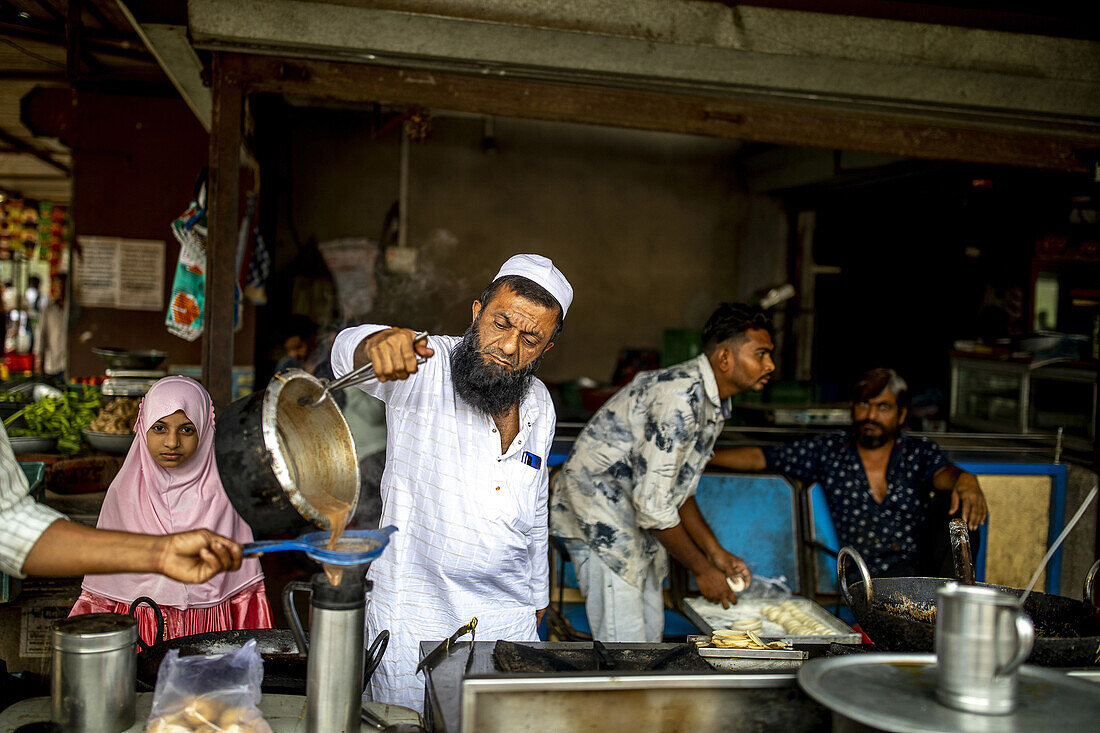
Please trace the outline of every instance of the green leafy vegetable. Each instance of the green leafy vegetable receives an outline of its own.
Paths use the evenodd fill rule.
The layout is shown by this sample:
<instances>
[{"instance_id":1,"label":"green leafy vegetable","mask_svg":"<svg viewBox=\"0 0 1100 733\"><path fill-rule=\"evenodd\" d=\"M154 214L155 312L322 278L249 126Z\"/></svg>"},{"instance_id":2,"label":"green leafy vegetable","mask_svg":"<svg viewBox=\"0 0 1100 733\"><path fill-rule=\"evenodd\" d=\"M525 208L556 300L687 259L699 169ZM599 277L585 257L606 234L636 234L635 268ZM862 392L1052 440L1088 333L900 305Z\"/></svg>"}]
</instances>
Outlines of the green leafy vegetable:
<instances>
[{"instance_id":1,"label":"green leafy vegetable","mask_svg":"<svg viewBox=\"0 0 1100 733\"><path fill-rule=\"evenodd\" d=\"M99 409L100 394L98 389L85 387L77 391L69 391L62 397L46 397L27 405L4 420L5 427L22 417L28 428L18 428L7 431L12 437L27 436L54 437L58 439L57 450L62 453L74 453L80 451L84 438L82 430L93 421Z\"/></svg>"}]
</instances>

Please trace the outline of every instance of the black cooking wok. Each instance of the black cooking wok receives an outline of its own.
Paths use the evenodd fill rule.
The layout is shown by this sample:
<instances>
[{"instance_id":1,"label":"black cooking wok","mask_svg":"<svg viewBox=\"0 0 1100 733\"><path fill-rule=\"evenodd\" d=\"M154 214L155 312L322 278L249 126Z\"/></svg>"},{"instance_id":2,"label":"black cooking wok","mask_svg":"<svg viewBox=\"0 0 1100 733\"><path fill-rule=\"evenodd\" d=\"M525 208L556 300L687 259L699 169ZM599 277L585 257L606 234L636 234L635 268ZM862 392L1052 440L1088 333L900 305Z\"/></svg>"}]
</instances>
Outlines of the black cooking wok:
<instances>
[{"instance_id":1,"label":"black cooking wok","mask_svg":"<svg viewBox=\"0 0 1100 733\"><path fill-rule=\"evenodd\" d=\"M308 656L300 651L303 646L308 650L308 632L301 629L299 622L297 629L266 629L214 632L185 636L163 641L163 618L157 603L144 597L135 601L130 608L131 616L139 604L144 603L152 608L158 620L158 633L155 643L151 647L139 639L139 646L142 650L137 656L137 677L139 686L154 690L161 662L171 649L178 649L182 656L198 654L205 655L223 654L237 649L249 640L255 640L263 661L263 679L260 690L264 693L283 694L305 694L306 687ZM363 679L364 685L368 684L388 646L389 631L381 631L365 654ZM291 619L297 620L288 590L296 584L292 582L283 593L284 610Z\"/></svg>"},{"instance_id":2,"label":"black cooking wok","mask_svg":"<svg viewBox=\"0 0 1100 733\"><path fill-rule=\"evenodd\" d=\"M909 577L871 579L865 563L854 548L844 547L838 555L838 580L843 597L863 630L876 646L886 651L905 652L935 652L936 590L952 580L943 578ZM1025 601L1024 610L1034 622L1036 638L1028 663L1041 666L1064 667L1100 667L1100 612L1091 602L1034 592ZM851 558L862 577L849 588L845 571L845 557ZM1020 597L1023 593L1021 589L981 583L976 584ZM1090 571L1086 583L1086 597L1091 598L1091 581L1100 566L1099 560Z\"/></svg>"},{"instance_id":3,"label":"black cooking wok","mask_svg":"<svg viewBox=\"0 0 1100 733\"><path fill-rule=\"evenodd\" d=\"M263 693L288 694L305 694L307 657L300 655L293 633L288 629L252 630L215 632L180 637L160 642L139 653L137 659L137 676L139 683L154 689L160 665L169 650L178 649L183 656L198 654L206 655L223 654L238 648L250 640L255 640L263 661L264 676L261 688Z\"/></svg>"}]
</instances>

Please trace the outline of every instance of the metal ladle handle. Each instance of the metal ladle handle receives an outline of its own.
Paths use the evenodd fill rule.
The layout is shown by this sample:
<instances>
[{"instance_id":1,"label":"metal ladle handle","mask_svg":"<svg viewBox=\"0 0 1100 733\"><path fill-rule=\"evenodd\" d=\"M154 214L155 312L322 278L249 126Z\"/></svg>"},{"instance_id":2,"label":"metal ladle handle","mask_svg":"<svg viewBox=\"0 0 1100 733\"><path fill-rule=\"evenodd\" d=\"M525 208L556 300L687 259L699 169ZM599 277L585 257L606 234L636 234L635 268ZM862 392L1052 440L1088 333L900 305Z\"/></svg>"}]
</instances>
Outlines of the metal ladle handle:
<instances>
[{"instance_id":1,"label":"metal ladle handle","mask_svg":"<svg viewBox=\"0 0 1100 733\"><path fill-rule=\"evenodd\" d=\"M839 551L837 558L837 566L838 584L847 605L852 607L852 597L849 590L844 560L846 557L854 561L865 586L864 591L868 610L871 606L873 595L872 582L867 565L857 550L851 546L846 546Z\"/></svg>"},{"instance_id":2,"label":"metal ladle handle","mask_svg":"<svg viewBox=\"0 0 1100 733\"><path fill-rule=\"evenodd\" d=\"M1098 559L1091 567L1087 573L1084 581L1083 596L1083 600L1090 605L1095 605L1094 592L1094 585L1095 579L1100 569L1100 559Z\"/></svg>"},{"instance_id":3,"label":"metal ladle handle","mask_svg":"<svg viewBox=\"0 0 1100 733\"><path fill-rule=\"evenodd\" d=\"M324 383L322 391L316 399L309 404L314 407L320 405L330 393L344 389L370 380L375 378L374 364L370 361L358 368L354 369L341 377ZM413 344L427 337L428 331L421 331L414 334ZM417 355L416 364L422 364L426 361L427 357Z\"/></svg>"}]
</instances>

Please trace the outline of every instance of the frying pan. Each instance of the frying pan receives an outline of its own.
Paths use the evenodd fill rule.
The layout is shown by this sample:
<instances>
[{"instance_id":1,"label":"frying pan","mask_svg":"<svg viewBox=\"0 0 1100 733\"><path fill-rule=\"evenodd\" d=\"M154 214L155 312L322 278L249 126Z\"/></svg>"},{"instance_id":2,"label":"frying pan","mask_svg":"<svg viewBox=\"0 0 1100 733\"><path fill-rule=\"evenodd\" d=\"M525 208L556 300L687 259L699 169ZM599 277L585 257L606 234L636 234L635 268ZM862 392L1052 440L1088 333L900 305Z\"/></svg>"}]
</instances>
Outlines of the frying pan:
<instances>
[{"instance_id":1,"label":"frying pan","mask_svg":"<svg viewBox=\"0 0 1100 733\"><path fill-rule=\"evenodd\" d=\"M843 597L863 630L881 650L899 652L934 652L936 600L937 589L952 580L944 578L910 577L871 579L866 564L854 548L845 546L838 555L838 583ZM1025 602L1024 610L1034 622L1036 638L1028 663L1041 666L1062 667L1100 667L1100 614L1089 598L1080 601L1060 596L1032 592ZM846 570L846 560L852 560L862 578L849 587ZM1019 597L1024 590L991 584L975 583ZM1091 590L1092 580L1100 567L1099 559L1089 572L1085 587Z\"/></svg>"}]
</instances>

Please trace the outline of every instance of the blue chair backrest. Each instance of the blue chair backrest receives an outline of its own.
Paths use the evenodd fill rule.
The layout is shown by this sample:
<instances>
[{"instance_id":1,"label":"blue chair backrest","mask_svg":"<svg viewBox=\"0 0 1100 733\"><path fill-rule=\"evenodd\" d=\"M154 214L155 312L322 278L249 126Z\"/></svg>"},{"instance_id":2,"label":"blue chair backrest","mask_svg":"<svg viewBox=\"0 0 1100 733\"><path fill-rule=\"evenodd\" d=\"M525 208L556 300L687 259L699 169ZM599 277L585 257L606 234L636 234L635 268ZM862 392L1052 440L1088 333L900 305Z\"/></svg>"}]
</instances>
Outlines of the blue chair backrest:
<instances>
[{"instance_id":1,"label":"blue chair backrest","mask_svg":"<svg viewBox=\"0 0 1100 733\"><path fill-rule=\"evenodd\" d=\"M807 490L810 504L810 539L836 553L840 548L837 533L827 505L823 489L819 484L815 484ZM838 591L835 556L816 548L814 554L816 572L815 593L834 593Z\"/></svg>"},{"instance_id":2,"label":"blue chair backrest","mask_svg":"<svg viewBox=\"0 0 1100 733\"><path fill-rule=\"evenodd\" d=\"M705 474L700 479L696 499L702 513L722 546L746 561L754 575L776 578L783 576L787 579L786 584L796 592L800 591L801 582L798 571L798 524L794 488L785 478L778 476L755 475Z\"/></svg>"}]
</instances>

